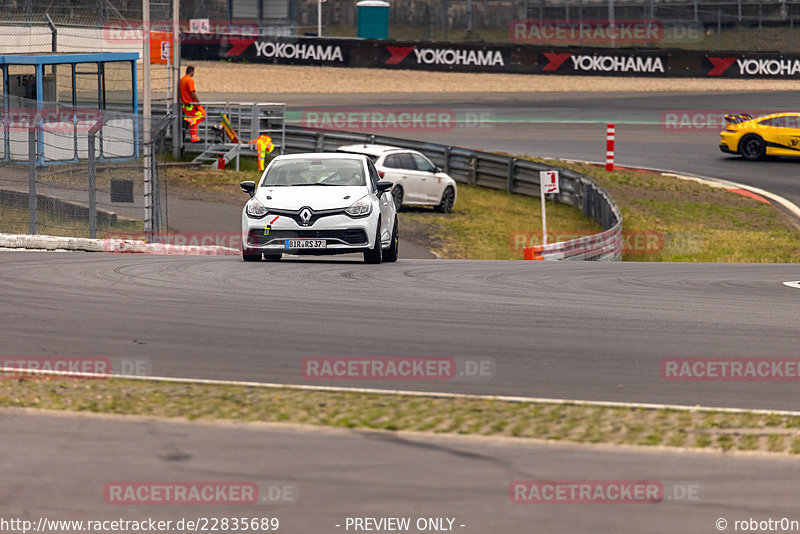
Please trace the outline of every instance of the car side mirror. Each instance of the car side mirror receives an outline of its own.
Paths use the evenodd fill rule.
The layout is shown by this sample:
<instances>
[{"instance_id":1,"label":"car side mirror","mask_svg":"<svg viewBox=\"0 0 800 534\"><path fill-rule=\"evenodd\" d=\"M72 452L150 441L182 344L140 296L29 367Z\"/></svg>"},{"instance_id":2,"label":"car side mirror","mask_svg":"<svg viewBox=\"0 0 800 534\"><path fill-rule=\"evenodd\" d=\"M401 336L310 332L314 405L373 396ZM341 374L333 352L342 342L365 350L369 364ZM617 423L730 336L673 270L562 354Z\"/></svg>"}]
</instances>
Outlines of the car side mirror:
<instances>
[{"instance_id":1,"label":"car side mirror","mask_svg":"<svg viewBox=\"0 0 800 534\"><path fill-rule=\"evenodd\" d=\"M389 181L383 180L377 182L377 186L378 194L379 197L389 190L393 187L393 183Z\"/></svg>"},{"instance_id":2,"label":"car side mirror","mask_svg":"<svg viewBox=\"0 0 800 534\"><path fill-rule=\"evenodd\" d=\"M243 181L239 184L243 192L248 193L251 198L254 196L255 192L255 182L253 181Z\"/></svg>"},{"instance_id":3,"label":"car side mirror","mask_svg":"<svg viewBox=\"0 0 800 534\"><path fill-rule=\"evenodd\" d=\"M440 173L443 172L441 167L435 166L434 168L434 172L436 173Z\"/></svg>"}]
</instances>

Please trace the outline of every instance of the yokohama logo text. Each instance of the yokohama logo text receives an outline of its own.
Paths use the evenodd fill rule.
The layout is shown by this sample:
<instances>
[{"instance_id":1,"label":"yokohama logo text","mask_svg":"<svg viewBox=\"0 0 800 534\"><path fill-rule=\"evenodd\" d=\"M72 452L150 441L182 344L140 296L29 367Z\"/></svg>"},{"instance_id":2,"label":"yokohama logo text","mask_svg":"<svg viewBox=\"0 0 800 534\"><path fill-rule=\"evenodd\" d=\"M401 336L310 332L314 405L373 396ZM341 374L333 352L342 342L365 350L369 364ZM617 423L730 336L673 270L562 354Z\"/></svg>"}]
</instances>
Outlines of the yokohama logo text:
<instances>
[{"instance_id":1,"label":"yokohama logo text","mask_svg":"<svg viewBox=\"0 0 800 534\"><path fill-rule=\"evenodd\" d=\"M505 64L502 54L499 50L467 50L445 49L421 48L423 49L414 49L417 63L432 64L458 65L495 66L504 66Z\"/></svg>"},{"instance_id":2,"label":"yokohama logo text","mask_svg":"<svg viewBox=\"0 0 800 534\"><path fill-rule=\"evenodd\" d=\"M624 72L665 73L665 68L662 59L656 56L647 57L627 56L602 56L572 55L571 58L575 70L586 71L615 72Z\"/></svg>"},{"instance_id":3,"label":"yokohama logo text","mask_svg":"<svg viewBox=\"0 0 800 534\"><path fill-rule=\"evenodd\" d=\"M740 75L759 76L795 76L800 74L800 59L747 59L736 61Z\"/></svg>"},{"instance_id":4,"label":"yokohama logo text","mask_svg":"<svg viewBox=\"0 0 800 534\"><path fill-rule=\"evenodd\" d=\"M259 57L307 60L344 62L341 46L300 44L290 43L260 42L255 42L256 52Z\"/></svg>"}]
</instances>

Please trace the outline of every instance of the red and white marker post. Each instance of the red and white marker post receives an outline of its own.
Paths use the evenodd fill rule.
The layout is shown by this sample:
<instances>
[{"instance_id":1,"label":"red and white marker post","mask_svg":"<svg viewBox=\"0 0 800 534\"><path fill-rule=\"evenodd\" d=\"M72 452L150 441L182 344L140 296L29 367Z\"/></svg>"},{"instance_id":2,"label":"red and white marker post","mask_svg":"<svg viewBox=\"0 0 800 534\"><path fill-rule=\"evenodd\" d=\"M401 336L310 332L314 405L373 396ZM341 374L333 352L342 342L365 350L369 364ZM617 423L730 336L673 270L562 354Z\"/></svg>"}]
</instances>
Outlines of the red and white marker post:
<instances>
[{"instance_id":1,"label":"red and white marker post","mask_svg":"<svg viewBox=\"0 0 800 534\"><path fill-rule=\"evenodd\" d=\"M607 123L607 141L606 164L606 171L614 171L614 161L615 139L615 124L611 123Z\"/></svg>"}]
</instances>

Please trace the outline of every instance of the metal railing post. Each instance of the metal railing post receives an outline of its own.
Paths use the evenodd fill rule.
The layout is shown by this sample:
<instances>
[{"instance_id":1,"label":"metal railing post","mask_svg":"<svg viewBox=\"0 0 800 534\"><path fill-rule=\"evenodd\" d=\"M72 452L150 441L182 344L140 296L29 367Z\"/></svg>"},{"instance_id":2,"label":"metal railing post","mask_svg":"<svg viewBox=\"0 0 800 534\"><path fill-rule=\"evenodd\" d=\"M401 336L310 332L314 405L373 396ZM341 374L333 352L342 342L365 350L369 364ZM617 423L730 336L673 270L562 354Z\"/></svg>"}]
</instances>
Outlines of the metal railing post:
<instances>
[{"instance_id":1,"label":"metal railing post","mask_svg":"<svg viewBox=\"0 0 800 534\"><path fill-rule=\"evenodd\" d=\"M181 129L182 111L180 97L180 76L181 58L180 51L181 33L179 19L180 0L173 0L172 23L172 47L171 47L173 71L172 76L174 90L173 93L173 107L174 111L173 124L173 137L172 150L174 159L179 161L181 154L182 134Z\"/></svg>"},{"instance_id":2,"label":"metal railing post","mask_svg":"<svg viewBox=\"0 0 800 534\"><path fill-rule=\"evenodd\" d=\"M151 233L150 239L155 241L157 236L160 236L162 227L161 214L161 198L158 181L156 151L152 149L150 163L151 164L150 175L152 178L152 188L151 192L152 196L152 200L151 219L150 223Z\"/></svg>"},{"instance_id":3,"label":"metal railing post","mask_svg":"<svg viewBox=\"0 0 800 534\"><path fill-rule=\"evenodd\" d=\"M45 13L45 17L49 27L51 31L51 52L56 53L57 51L57 28L48 13Z\"/></svg>"},{"instance_id":4,"label":"metal railing post","mask_svg":"<svg viewBox=\"0 0 800 534\"><path fill-rule=\"evenodd\" d=\"M285 104L282 104L281 113L281 151L280 153L282 156L285 152L285 135L286 127L285 114L286 110L285 108Z\"/></svg>"},{"instance_id":5,"label":"metal railing post","mask_svg":"<svg viewBox=\"0 0 800 534\"><path fill-rule=\"evenodd\" d=\"M511 158L508 163L508 167L507 182L506 189L508 193L512 193L514 186L514 179L515 167L517 160L516 158Z\"/></svg>"},{"instance_id":6,"label":"metal railing post","mask_svg":"<svg viewBox=\"0 0 800 534\"><path fill-rule=\"evenodd\" d=\"M29 126L29 134L28 138L29 146L29 233L33 235L37 234L37 194L36 190L37 172L36 168L38 159L37 140L38 137L36 129L36 125L38 121L38 115Z\"/></svg>"},{"instance_id":7,"label":"metal railing post","mask_svg":"<svg viewBox=\"0 0 800 534\"><path fill-rule=\"evenodd\" d=\"M468 181L471 185L475 185L477 182L477 169L478 165L477 156L473 155L470 157L469 164L470 172L469 176Z\"/></svg>"},{"instance_id":8,"label":"metal railing post","mask_svg":"<svg viewBox=\"0 0 800 534\"><path fill-rule=\"evenodd\" d=\"M260 134L260 109L255 102L251 107L251 140L254 140L258 138Z\"/></svg>"},{"instance_id":9,"label":"metal railing post","mask_svg":"<svg viewBox=\"0 0 800 534\"><path fill-rule=\"evenodd\" d=\"M96 133L92 127L88 135L88 176L89 198L89 237L93 239L97 237L97 216L96 193L96 162L95 149Z\"/></svg>"}]
</instances>

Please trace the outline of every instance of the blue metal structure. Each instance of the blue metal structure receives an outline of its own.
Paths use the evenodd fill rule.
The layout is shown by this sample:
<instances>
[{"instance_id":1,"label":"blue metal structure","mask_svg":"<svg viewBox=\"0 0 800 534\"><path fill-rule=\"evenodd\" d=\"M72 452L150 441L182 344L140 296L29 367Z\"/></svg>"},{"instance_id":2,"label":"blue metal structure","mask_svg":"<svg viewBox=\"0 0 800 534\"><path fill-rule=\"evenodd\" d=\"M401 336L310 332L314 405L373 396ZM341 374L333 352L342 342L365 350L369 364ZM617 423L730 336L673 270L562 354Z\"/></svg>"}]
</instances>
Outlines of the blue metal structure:
<instances>
[{"instance_id":1,"label":"blue metal structure","mask_svg":"<svg viewBox=\"0 0 800 534\"><path fill-rule=\"evenodd\" d=\"M37 54L12 54L0 55L3 85L2 144L3 153L0 161L28 161L28 151L14 150L21 146L23 133L27 148L27 123L36 116L38 137L37 165L72 163L86 158L80 156L85 150L89 122L103 120L103 126L98 135L100 148L97 161L125 161L139 158L137 74L138 53L41 53ZM113 102L109 108L106 91L107 65L125 63L130 70L130 87L121 94L130 95L130 104ZM97 97L88 105L82 105L78 98L80 94L75 75L96 75ZM108 145L125 148L126 153L105 155L103 148L103 136L107 121L125 124L130 121L130 140L119 138L120 132L128 131L118 126L108 126ZM69 68L71 80L71 101L58 102L59 77L58 68ZM72 138L65 141L64 124L73 124ZM33 74L10 74L10 70L18 70L32 66ZM91 65L91 72L80 72L81 65ZM46 99L46 89L51 89L55 100ZM126 147L131 142L129 154ZM121 80L109 80L118 84ZM46 79L45 70L50 72Z\"/></svg>"}]
</instances>

